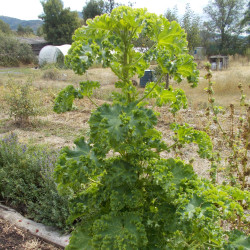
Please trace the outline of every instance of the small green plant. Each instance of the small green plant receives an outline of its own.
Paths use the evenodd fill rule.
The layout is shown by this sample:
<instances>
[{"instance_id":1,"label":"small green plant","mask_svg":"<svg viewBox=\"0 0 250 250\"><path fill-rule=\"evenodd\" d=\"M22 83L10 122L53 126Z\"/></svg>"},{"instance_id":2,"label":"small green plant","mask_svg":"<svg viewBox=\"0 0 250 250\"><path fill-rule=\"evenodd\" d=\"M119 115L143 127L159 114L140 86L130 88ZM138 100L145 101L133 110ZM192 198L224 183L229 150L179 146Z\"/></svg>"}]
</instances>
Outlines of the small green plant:
<instances>
[{"instance_id":1,"label":"small green plant","mask_svg":"<svg viewBox=\"0 0 250 250\"><path fill-rule=\"evenodd\" d=\"M110 67L120 80L114 84L121 91L113 93L113 103L105 103L92 112L89 122L90 130L88 138L78 138L73 149L67 147L62 150L55 171L55 177L60 193L70 197L71 221L78 222L67 249L205 249L243 248L249 244L249 239L242 231L247 230L243 204L246 208L249 203L249 192L228 186L214 186L210 181L198 178L191 165L174 158L165 159L160 156L162 152L171 150L173 146L167 145L162 139L162 134L155 129L157 122L157 114L146 105L149 97L154 98L158 105L169 104L170 112L174 113L187 104L183 90L165 89L161 78L168 73L177 81L187 78L192 87L196 87L199 74L193 59L188 53L185 33L176 22L170 22L163 17L149 13L144 9L134 9L122 6L114 9L110 15L105 14L87 21L87 25L77 30L74 36L74 42L66 59L67 62L77 74L82 74L95 62L101 62L104 67ZM73 98L81 98L85 96L95 103L92 97L93 91L101 85L96 81L81 82L77 90L72 85L63 90L55 100L54 110L59 113L73 109ZM197 143L199 147L198 152L202 158L211 157L212 147L211 140L206 133L197 131L187 125L183 126L176 124L172 126L177 136L176 140L186 143ZM147 85L141 97L130 79L136 74L142 76L152 60L158 63L162 72L157 81ZM140 34L144 34L154 43L145 53L137 52L134 48L132 41L138 38ZM230 232L223 228L232 224Z\"/></svg>"},{"instance_id":2,"label":"small green plant","mask_svg":"<svg viewBox=\"0 0 250 250\"><path fill-rule=\"evenodd\" d=\"M208 95L209 106L206 111L206 115L209 121L207 128L208 132L211 124L214 124L220 132L222 136L228 151L230 152L226 159L226 163L225 172L228 177L229 181L231 185L236 185L243 189L249 189L249 183L247 183L250 173L249 162L249 158L248 156L250 148L250 104L247 99L241 84L238 85L239 90L241 95L240 100L240 112L239 116L236 116L235 111L235 105L230 103L229 110L230 116L226 120L228 121L229 127L228 129L224 128L222 124L221 120L219 116L221 113L224 117L226 116L224 108L219 106L215 105L215 99L213 96L214 92L213 88L214 82L212 82L212 77L211 66L208 62L205 66L207 73L205 77L208 81L208 87L205 89ZM217 167L215 167L211 170L212 175L216 176ZM220 154L218 154L218 161L219 163Z\"/></svg>"},{"instance_id":3,"label":"small green plant","mask_svg":"<svg viewBox=\"0 0 250 250\"><path fill-rule=\"evenodd\" d=\"M23 84L22 82L14 82L13 80L9 80L5 86L4 91L4 97L10 117L14 117L15 121L17 124L22 126L29 123L31 117L35 117L43 113L43 111L40 98L39 99L39 94L35 89L30 82L27 82Z\"/></svg>"},{"instance_id":4,"label":"small green plant","mask_svg":"<svg viewBox=\"0 0 250 250\"><path fill-rule=\"evenodd\" d=\"M42 78L46 80L59 80L60 76L60 72L58 68L54 66L50 66L49 68L47 67L45 68L48 68L43 70Z\"/></svg>"},{"instance_id":5,"label":"small green plant","mask_svg":"<svg viewBox=\"0 0 250 250\"><path fill-rule=\"evenodd\" d=\"M17 134L11 134L0 139L0 192L1 202L13 207L26 216L39 222L49 225L57 227L64 231L70 228L69 227L66 222L69 215L69 211L67 198L59 196L53 177L54 166L58 156L58 151L49 150L47 147L29 146L18 142Z\"/></svg>"}]
</instances>

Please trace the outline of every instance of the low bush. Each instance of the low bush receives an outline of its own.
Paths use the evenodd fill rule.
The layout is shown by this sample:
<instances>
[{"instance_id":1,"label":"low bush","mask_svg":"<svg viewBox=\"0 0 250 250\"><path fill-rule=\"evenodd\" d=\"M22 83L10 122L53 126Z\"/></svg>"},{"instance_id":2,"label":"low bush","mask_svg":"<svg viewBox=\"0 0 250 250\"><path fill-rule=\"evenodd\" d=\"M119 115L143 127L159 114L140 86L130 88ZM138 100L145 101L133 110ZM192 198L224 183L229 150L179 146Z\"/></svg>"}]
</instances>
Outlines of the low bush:
<instances>
[{"instance_id":1,"label":"low bush","mask_svg":"<svg viewBox=\"0 0 250 250\"><path fill-rule=\"evenodd\" d=\"M1 32L0 33L0 66L8 67L13 66L18 66L21 64L28 64L35 63L36 61L35 55L34 55L30 45L29 45L25 43L21 43L13 36L8 35Z\"/></svg>"},{"instance_id":2,"label":"low bush","mask_svg":"<svg viewBox=\"0 0 250 250\"><path fill-rule=\"evenodd\" d=\"M9 80L5 86L4 97L5 100L7 105L8 112L10 116L15 118L15 122L21 126L26 124L29 123L30 117L35 117L42 114L44 112L43 111L41 103L41 98L39 98L39 94L34 88L30 82L26 82L24 85L22 82L14 82L13 80Z\"/></svg>"},{"instance_id":3,"label":"low bush","mask_svg":"<svg viewBox=\"0 0 250 250\"><path fill-rule=\"evenodd\" d=\"M8 136L0 139L0 199L6 204L16 209L26 216L39 222L49 225L55 226L62 230L66 230L70 227L66 223L69 213L67 197L62 197L58 195L54 181L52 177L56 160L57 160L58 152L47 149L44 147L32 147L19 143L16 134L11 134Z\"/></svg>"},{"instance_id":4,"label":"low bush","mask_svg":"<svg viewBox=\"0 0 250 250\"><path fill-rule=\"evenodd\" d=\"M60 71L54 64L49 66L48 64L42 69L44 69L43 71L42 78L46 80L59 80L60 78Z\"/></svg>"}]
</instances>

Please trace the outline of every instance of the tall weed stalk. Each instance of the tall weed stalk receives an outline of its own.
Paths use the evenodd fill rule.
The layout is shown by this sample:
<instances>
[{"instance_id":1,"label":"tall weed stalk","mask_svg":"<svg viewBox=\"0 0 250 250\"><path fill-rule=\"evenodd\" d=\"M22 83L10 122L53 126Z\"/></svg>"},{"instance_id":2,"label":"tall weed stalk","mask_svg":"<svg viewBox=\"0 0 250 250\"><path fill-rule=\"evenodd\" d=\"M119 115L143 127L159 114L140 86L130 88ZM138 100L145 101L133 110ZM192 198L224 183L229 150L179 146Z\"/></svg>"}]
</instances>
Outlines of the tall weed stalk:
<instances>
[{"instance_id":1,"label":"tall weed stalk","mask_svg":"<svg viewBox=\"0 0 250 250\"><path fill-rule=\"evenodd\" d=\"M208 95L208 101L209 105L206 111L206 115L208 119L208 123L207 130L212 137L213 135L210 130L211 125L214 124L219 132L223 139L223 144L228 152L228 155L225 159L225 171L226 177L232 186L239 186L242 190L249 188L249 182L248 182L250 170L249 164L250 142L250 106L247 99L241 84L237 85L240 91L241 96L239 101L240 105L240 111L239 115L236 115L236 109L234 104L230 104L229 108L229 117L225 112L224 108L216 105L215 102L212 78L211 66L208 62L205 66L207 73L205 77L208 81L208 86L205 90ZM216 175L217 167L211 168L211 176L215 179ZM217 162L220 162L220 154L218 151L217 158ZM227 122L223 122L224 119ZM223 125L227 123L227 126Z\"/></svg>"}]
</instances>

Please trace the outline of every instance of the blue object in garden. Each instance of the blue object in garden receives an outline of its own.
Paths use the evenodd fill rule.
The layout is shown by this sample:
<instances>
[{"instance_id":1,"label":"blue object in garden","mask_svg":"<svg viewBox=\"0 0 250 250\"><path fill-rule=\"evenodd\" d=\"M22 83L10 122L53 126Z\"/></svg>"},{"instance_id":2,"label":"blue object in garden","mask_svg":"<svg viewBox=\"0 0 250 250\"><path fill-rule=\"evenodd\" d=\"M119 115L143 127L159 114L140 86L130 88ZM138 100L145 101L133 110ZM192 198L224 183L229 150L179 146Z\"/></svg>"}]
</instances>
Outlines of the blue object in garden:
<instances>
[{"instance_id":1,"label":"blue object in garden","mask_svg":"<svg viewBox=\"0 0 250 250\"><path fill-rule=\"evenodd\" d=\"M154 81L154 77L153 72L155 71L151 70L145 70L144 75L144 76L140 78L140 87L143 87L144 88L147 83L150 82Z\"/></svg>"}]
</instances>

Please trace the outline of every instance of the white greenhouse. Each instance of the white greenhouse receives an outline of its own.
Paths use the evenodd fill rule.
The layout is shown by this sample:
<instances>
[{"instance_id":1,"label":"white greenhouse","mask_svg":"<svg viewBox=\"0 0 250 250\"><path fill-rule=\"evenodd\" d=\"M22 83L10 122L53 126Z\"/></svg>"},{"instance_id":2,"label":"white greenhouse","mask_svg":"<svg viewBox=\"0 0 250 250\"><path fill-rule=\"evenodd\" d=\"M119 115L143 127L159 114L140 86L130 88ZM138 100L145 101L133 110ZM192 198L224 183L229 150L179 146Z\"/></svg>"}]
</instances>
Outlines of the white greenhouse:
<instances>
[{"instance_id":1,"label":"white greenhouse","mask_svg":"<svg viewBox=\"0 0 250 250\"><path fill-rule=\"evenodd\" d=\"M62 64L64 63L64 56L67 55L69 48L70 50L71 45L67 44L59 46L56 46L48 45L42 48L39 54L39 65L41 66L45 64L51 64L55 63Z\"/></svg>"}]
</instances>

